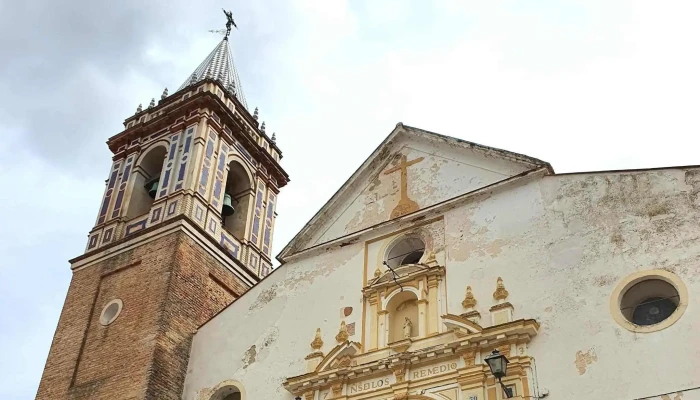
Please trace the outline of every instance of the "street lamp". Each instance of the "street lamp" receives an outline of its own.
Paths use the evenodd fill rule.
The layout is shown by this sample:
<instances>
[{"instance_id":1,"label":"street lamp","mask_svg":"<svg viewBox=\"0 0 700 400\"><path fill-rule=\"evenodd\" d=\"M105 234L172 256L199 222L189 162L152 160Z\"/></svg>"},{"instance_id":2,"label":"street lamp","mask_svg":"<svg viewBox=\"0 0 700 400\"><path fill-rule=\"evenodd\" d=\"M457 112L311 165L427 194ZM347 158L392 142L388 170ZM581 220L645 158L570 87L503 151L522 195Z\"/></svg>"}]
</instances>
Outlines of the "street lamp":
<instances>
[{"instance_id":1,"label":"street lamp","mask_svg":"<svg viewBox=\"0 0 700 400\"><path fill-rule=\"evenodd\" d=\"M492 353L488 356L484 360L489 367L493 376L497 379L503 390L506 398L512 398L513 396L512 389L504 386L502 382L502 377L506 376L507 366L509 362L505 355L501 354L497 349L494 349Z\"/></svg>"}]
</instances>

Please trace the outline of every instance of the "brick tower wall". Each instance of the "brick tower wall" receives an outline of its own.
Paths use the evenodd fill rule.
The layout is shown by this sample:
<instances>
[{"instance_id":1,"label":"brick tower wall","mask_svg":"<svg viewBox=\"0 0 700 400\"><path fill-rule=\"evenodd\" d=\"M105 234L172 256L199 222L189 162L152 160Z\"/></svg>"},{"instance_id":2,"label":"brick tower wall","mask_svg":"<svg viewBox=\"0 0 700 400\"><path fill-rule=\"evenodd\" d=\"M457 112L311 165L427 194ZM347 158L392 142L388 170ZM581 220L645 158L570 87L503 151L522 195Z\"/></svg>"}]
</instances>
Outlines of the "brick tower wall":
<instances>
[{"instance_id":1,"label":"brick tower wall","mask_svg":"<svg viewBox=\"0 0 700 400\"><path fill-rule=\"evenodd\" d=\"M179 399L182 391L192 337L196 329L247 289L244 283L183 231L177 231L74 272L37 395L37 399L174 399ZM113 299L122 299L123 308L117 319L108 326L102 326L99 321L103 306Z\"/></svg>"}]
</instances>

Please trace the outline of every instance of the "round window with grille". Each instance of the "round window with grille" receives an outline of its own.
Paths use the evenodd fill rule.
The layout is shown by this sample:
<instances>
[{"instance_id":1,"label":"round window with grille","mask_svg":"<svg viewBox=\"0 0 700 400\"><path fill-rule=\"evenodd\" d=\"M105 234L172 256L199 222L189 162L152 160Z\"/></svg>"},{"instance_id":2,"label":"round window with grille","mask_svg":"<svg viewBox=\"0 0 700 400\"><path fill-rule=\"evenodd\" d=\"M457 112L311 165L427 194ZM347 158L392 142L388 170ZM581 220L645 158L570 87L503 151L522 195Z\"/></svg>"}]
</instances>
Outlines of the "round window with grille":
<instances>
[{"instance_id":1,"label":"round window with grille","mask_svg":"<svg viewBox=\"0 0 700 400\"><path fill-rule=\"evenodd\" d=\"M670 317L677 308L679 300L679 295L676 289L668 282L658 279L648 279L635 284L626 291L623 295L621 303L621 312L629 322L642 326L654 325L663 321Z\"/></svg>"},{"instance_id":2,"label":"round window with grille","mask_svg":"<svg viewBox=\"0 0 700 400\"><path fill-rule=\"evenodd\" d=\"M611 299L611 310L616 321L621 325L629 330L636 332L652 332L666 328L678 320L683 312L687 304L687 292L683 283L679 277L665 270L639 271L620 282Z\"/></svg>"}]
</instances>

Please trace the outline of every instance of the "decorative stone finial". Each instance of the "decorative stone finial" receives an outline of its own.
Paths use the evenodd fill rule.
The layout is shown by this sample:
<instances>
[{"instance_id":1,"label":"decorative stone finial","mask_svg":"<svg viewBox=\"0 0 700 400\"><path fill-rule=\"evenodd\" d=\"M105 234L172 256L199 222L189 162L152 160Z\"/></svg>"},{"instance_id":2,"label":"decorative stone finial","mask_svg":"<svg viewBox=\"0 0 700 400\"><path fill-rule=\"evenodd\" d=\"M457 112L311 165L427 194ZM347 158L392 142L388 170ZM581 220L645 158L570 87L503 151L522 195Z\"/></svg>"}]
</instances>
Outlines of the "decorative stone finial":
<instances>
[{"instance_id":1,"label":"decorative stone finial","mask_svg":"<svg viewBox=\"0 0 700 400\"><path fill-rule=\"evenodd\" d=\"M257 121L259 117L259 111L257 106L254 111L253 118Z\"/></svg>"},{"instance_id":2,"label":"decorative stone finial","mask_svg":"<svg viewBox=\"0 0 700 400\"><path fill-rule=\"evenodd\" d=\"M508 297L509 293L508 292L505 288L503 281L501 277L498 277L497 282L497 287L494 293L493 294L494 299L499 300L504 300Z\"/></svg>"},{"instance_id":3,"label":"decorative stone finial","mask_svg":"<svg viewBox=\"0 0 700 400\"><path fill-rule=\"evenodd\" d=\"M380 277L382 274L381 269L380 271L379 265L374 272L374 275L375 279Z\"/></svg>"},{"instance_id":4,"label":"decorative stone finial","mask_svg":"<svg viewBox=\"0 0 700 400\"><path fill-rule=\"evenodd\" d=\"M311 346L315 351L319 351L322 347L323 346L323 342L321 336L321 332L320 328L317 328L314 340L311 342Z\"/></svg>"},{"instance_id":5,"label":"decorative stone finial","mask_svg":"<svg viewBox=\"0 0 700 400\"><path fill-rule=\"evenodd\" d=\"M276 142L276 134L274 131L271 138L271 141L274 145Z\"/></svg>"},{"instance_id":6,"label":"decorative stone finial","mask_svg":"<svg viewBox=\"0 0 700 400\"><path fill-rule=\"evenodd\" d=\"M433 267L438 265L434 251L430 250L426 259L425 262L426 265Z\"/></svg>"},{"instance_id":7,"label":"decorative stone finial","mask_svg":"<svg viewBox=\"0 0 700 400\"><path fill-rule=\"evenodd\" d=\"M349 335L345 321L341 321L341 323L339 331L335 338L339 343L341 343L347 341L349 337Z\"/></svg>"},{"instance_id":8,"label":"decorative stone finial","mask_svg":"<svg viewBox=\"0 0 700 400\"><path fill-rule=\"evenodd\" d=\"M468 286L467 285L465 298L462 303L463 307L469 309L474 307L477 303L476 299L474 297L472 291L472 287Z\"/></svg>"},{"instance_id":9,"label":"decorative stone finial","mask_svg":"<svg viewBox=\"0 0 700 400\"><path fill-rule=\"evenodd\" d=\"M168 95L168 91L167 87L166 87L163 92L161 96L161 100L166 98Z\"/></svg>"},{"instance_id":10,"label":"decorative stone finial","mask_svg":"<svg viewBox=\"0 0 700 400\"><path fill-rule=\"evenodd\" d=\"M153 108L155 105L155 100L153 97L151 101L150 101L148 109L149 108Z\"/></svg>"},{"instance_id":11,"label":"decorative stone finial","mask_svg":"<svg viewBox=\"0 0 700 400\"><path fill-rule=\"evenodd\" d=\"M262 133L265 133L265 128L266 130L265 123L263 120L261 127L260 126L260 131L261 129Z\"/></svg>"},{"instance_id":12,"label":"decorative stone finial","mask_svg":"<svg viewBox=\"0 0 700 400\"><path fill-rule=\"evenodd\" d=\"M143 110L142 105L141 103L140 103L137 108L136 111L136 113L140 113Z\"/></svg>"}]
</instances>

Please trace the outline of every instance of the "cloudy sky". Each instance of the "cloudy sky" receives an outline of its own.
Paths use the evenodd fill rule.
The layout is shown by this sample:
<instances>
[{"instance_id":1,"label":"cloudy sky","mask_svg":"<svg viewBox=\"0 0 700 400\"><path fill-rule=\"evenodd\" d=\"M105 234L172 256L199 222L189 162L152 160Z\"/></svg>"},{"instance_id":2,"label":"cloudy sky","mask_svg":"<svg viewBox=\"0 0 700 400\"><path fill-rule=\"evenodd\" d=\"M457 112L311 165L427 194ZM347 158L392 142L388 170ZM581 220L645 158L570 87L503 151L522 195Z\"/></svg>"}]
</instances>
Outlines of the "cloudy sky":
<instances>
[{"instance_id":1,"label":"cloudy sky","mask_svg":"<svg viewBox=\"0 0 700 400\"><path fill-rule=\"evenodd\" d=\"M31 399L35 393L71 276L67 260L81 254L96 215L111 159L104 140L121 130L123 120L165 88L176 89L221 39L207 30L224 28L221 7L231 8L240 30L232 34L233 53L250 107L258 106L270 132L276 132L292 182L281 193L274 246L277 253L399 122L550 161L558 172L700 164L700 53L698 49L700 5L697 1L496 1L440 0L435 2L399 0L118 1L0 0L0 264L0 399Z\"/></svg>"}]
</instances>

